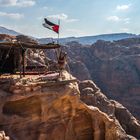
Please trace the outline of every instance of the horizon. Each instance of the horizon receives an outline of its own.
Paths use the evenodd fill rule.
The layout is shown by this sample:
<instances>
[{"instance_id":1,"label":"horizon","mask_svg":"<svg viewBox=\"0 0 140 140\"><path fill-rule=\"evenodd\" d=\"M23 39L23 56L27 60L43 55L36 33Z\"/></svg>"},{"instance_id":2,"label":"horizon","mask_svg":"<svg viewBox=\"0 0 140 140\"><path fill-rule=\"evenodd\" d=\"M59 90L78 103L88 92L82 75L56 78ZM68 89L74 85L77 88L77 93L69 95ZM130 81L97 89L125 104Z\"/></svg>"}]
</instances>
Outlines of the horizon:
<instances>
[{"instance_id":1,"label":"horizon","mask_svg":"<svg viewBox=\"0 0 140 140\"><path fill-rule=\"evenodd\" d=\"M63 39L68 38L76 38L89 37L93 37L107 35L111 35L124 34L129 34L139 36L140 34L136 34L127 32L120 32L116 33L107 33L99 34L95 35L97 34L93 35L89 35L79 36L72 36L60 37L60 39L62 39L65 38ZM32 36L30 37L41 39L46 38L50 39L48 38L58 39L58 37L53 38L55 37L38 37ZM7 29L11 31L15 31L16 32L19 33L19 32L16 31L12 29L9 29L5 27L1 26L0 27L1 27L6 29L7 31ZM27 34L24 34L20 32L21 35L22 34L25 35ZM30 35L29 34L29 36L30 36Z\"/></svg>"},{"instance_id":2,"label":"horizon","mask_svg":"<svg viewBox=\"0 0 140 140\"><path fill-rule=\"evenodd\" d=\"M129 33L129 32L118 32L118 33L103 33L103 34L97 34L97 35L84 35L84 36L66 36L66 37L60 37L60 39L63 39L63 38L82 38L82 37L96 37L96 36L103 36L103 35L131 34L131 35L136 35L136 36L139 36L140 34ZM58 39L58 37L55 37L55 38L54 37L35 37L35 36L31 36L31 37L38 38L38 39L41 39L42 38L43 39L43 38L53 38L53 39ZM0 27L5 28L6 30L14 31L20 34L27 35L28 36L27 34L24 34L20 32L20 33L12 29L8 29L8 28L1 26ZM29 35L30 36L30 35Z\"/></svg>"},{"instance_id":3,"label":"horizon","mask_svg":"<svg viewBox=\"0 0 140 140\"><path fill-rule=\"evenodd\" d=\"M73 37L91 36L95 36L104 34L129 33L139 35L139 31L140 29L139 25L140 19L140 15L138 14L140 11L139 7L140 1L138 0L125 0L122 2L121 0L115 1L117 0L110 0L108 3L108 0L101 0L103 1L95 0L96 1L89 0L81 2L80 0L75 0L77 1L72 0L68 1L62 0L48 0L46 3L45 0L40 1L34 0L0 0L0 8L1 6L0 14L0 26L4 26L6 28L11 29L24 34L35 37L40 38L45 38L45 36L52 38L57 38L57 34L47 29L42 26L43 18L46 17L52 22L57 23L59 18L61 20L60 27L60 38Z\"/></svg>"}]
</instances>

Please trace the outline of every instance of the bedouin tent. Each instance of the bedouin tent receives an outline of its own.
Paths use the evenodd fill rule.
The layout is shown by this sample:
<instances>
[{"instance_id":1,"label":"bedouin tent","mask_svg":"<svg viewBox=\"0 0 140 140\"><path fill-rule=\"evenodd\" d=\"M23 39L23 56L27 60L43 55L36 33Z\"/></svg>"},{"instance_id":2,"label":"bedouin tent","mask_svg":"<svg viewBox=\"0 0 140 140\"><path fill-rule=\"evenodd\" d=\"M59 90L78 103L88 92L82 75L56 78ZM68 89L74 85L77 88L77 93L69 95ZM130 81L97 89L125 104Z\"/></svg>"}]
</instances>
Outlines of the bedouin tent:
<instances>
[{"instance_id":1,"label":"bedouin tent","mask_svg":"<svg viewBox=\"0 0 140 140\"><path fill-rule=\"evenodd\" d=\"M27 49L56 49L61 47L59 46L61 45L52 43L46 44L36 44L20 42L0 42L0 71L1 75L3 73L10 73L12 74L16 72L16 70L19 70L19 68L22 64L22 68L24 74L25 73L24 69L25 53Z\"/></svg>"}]
</instances>

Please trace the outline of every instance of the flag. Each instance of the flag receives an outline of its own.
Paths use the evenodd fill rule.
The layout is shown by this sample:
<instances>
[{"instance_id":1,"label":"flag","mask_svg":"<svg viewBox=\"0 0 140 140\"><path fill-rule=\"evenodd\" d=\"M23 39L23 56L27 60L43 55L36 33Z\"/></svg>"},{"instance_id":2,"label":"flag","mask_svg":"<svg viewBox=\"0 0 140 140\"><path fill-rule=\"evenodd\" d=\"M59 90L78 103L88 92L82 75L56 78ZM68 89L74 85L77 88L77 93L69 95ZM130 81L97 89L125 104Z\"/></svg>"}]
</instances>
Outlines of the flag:
<instances>
[{"instance_id":1,"label":"flag","mask_svg":"<svg viewBox=\"0 0 140 140\"><path fill-rule=\"evenodd\" d=\"M43 23L43 25L44 27L54 31L54 32L59 33L59 25L53 23L49 21L45 18L44 19L45 23Z\"/></svg>"}]
</instances>

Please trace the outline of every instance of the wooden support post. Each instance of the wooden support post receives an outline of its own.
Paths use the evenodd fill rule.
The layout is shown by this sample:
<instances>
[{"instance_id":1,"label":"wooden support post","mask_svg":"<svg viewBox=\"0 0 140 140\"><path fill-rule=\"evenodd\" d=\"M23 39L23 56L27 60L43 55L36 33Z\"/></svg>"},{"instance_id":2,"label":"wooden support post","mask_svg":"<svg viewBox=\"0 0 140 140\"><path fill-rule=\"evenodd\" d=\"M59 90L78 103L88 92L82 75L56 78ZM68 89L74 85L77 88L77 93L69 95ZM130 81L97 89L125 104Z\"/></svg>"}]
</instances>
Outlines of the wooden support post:
<instances>
[{"instance_id":1,"label":"wooden support post","mask_svg":"<svg viewBox=\"0 0 140 140\"><path fill-rule=\"evenodd\" d=\"M25 51L26 50L22 49L22 69L23 77L25 77Z\"/></svg>"},{"instance_id":2,"label":"wooden support post","mask_svg":"<svg viewBox=\"0 0 140 140\"><path fill-rule=\"evenodd\" d=\"M19 55L19 60L18 65L20 74L20 78L22 78L22 62L21 64L22 60L22 49L19 49L19 53L18 51Z\"/></svg>"}]
</instances>

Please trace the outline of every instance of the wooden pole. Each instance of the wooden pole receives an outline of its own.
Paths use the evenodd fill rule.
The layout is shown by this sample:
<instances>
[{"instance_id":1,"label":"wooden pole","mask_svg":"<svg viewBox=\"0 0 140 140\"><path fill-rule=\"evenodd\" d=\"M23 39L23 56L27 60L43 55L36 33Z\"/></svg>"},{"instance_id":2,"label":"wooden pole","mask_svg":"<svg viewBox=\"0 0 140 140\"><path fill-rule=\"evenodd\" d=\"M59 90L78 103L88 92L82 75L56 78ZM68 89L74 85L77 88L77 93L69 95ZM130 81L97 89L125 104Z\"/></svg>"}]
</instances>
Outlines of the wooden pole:
<instances>
[{"instance_id":1,"label":"wooden pole","mask_svg":"<svg viewBox=\"0 0 140 140\"><path fill-rule=\"evenodd\" d=\"M58 35L57 44L61 43L59 42L60 34L60 19L58 19L58 23L59 27ZM60 49L59 47L56 51L57 58L57 62L58 61L60 53Z\"/></svg>"},{"instance_id":2,"label":"wooden pole","mask_svg":"<svg viewBox=\"0 0 140 140\"><path fill-rule=\"evenodd\" d=\"M22 66L24 67L22 67L23 77L25 77L25 51L26 50L22 49L22 64L23 62Z\"/></svg>"},{"instance_id":3,"label":"wooden pole","mask_svg":"<svg viewBox=\"0 0 140 140\"><path fill-rule=\"evenodd\" d=\"M18 66L20 74L20 78L22 78L22 49L19 49L18 53L20 54L18 54L19 56Z\"/></svg>"},{"instance_id":4,"label":"wooden pole","mask_svg":"<svg viewBox=\"0 0 140 140\"><path fill-rule=\"evenodd\" d=\"M60 32L60 19L58 19L59 30L58 33L58 44L59 44Z\"/></svg>"}]
</instances>

